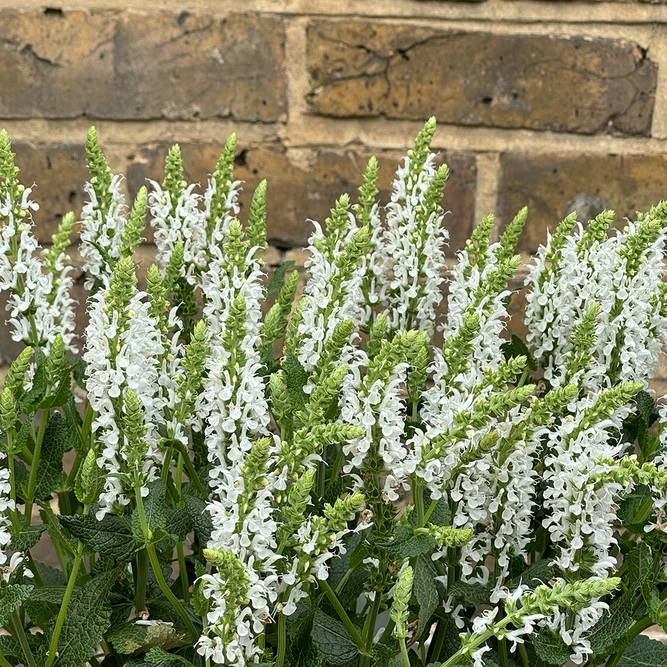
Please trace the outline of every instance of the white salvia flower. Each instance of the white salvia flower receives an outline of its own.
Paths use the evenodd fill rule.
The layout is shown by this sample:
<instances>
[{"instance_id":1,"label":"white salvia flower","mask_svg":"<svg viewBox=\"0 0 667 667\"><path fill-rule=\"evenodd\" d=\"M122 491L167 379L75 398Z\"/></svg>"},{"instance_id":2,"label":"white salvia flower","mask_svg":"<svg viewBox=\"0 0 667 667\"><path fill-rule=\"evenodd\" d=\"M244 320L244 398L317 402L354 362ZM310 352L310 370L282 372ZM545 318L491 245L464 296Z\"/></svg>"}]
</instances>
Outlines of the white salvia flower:
<instances>
[{"instance_id":1,"label":"white salvia flower","mask_svg":"<svg viewBox=\"0 0 667 667\"><path fill-rule=\"evenodd\" d=\"M15 503L10 497L11 488L9 467L5 467L5 460L7 456L4 452L0 451L0 550L0 566L4 565L7 561L8 556L5 550L11 539L11 520L9 515L15 508Z\"/></svg>"},{"instance_id":2,"label":"white salvia flower","mask_svg":"<svg viewBox=\"0 0 667 667\"><path fill-rule=\"evenodd\" d=\"M240 189L241 181L232 181L223 206L223 210L222 214L215 218L209 234L209 250L215 251L216 248L220 248L227 239L232 222L235 220L240 210L238 199ZM217 183L214 175L211 175L208 180L208 184L203 197L204 205L204 218L207 222L212 219L212 203L215 197L217 190Z\"/></svg>"},{"instance_id":3,"label":"white salvia flower","mask_svg":"<svg viewBox=\"0 0 667 667\"><path fill-rule=\"evenodd\" d=\"M204 211L200 209L201 195L195 192L196 184L191 184L182 190L173 211L170 191L164 190L156 181L150 181L152 187L148 201L151 218L151 225L155 228L154 239L157 249L157 261L163 269L169 264L176 243L183 243L184 276L192 285L198 281L197 274L206 269L208 262L209 242Z\"/></svg>"},{"instance_id":4,"label":"white salvia flower","mask_svg":"<svg viewBox=\"0 0 667 667\"><path fill-rule=\"evenodd\" d=\"M66 350L73 352L77 351L74 341L74 320L73 301L70 295L73 280L67 275L70 267L62 267L60 277L46 270L39 256L39 245L32 231L33 226L31 212L39 209L38 205L30 200L31 189L18 186L22 191L21 200L12 200L11 192L7 190L0 191L0 220L4 219L5 223L0 230L0 291L8 293L6 308L10 315L8 321L13 330L12 340L28 342L34 346L41 346L47 356L53 342L58 334L62 335Z\"/></svg>"},{"instance_id":5,"label":"white salvia flower","mask_svg":"<svg viewBox=\"0 0 667 667\"><path fill-rule=\"evenodd\" d=\"M436 310L442 299L441 285L444 279L442 273L445 263L444 248L450 235L442 226L443 215L439 209L425 214L428 209L425 200L425 195L436 173L434 154L429 154L415 179L412 169L412 159L407 157L397 171L397 176L394 182L391 200L387 207L386 222L381 248L384 266L380 273L388 277L382 286L380 295L386 308L390 329L399 331L413 328L433 334Z\"/></svg>"},{"instance_id":6,"label":"white salvia flower","mask_svg":"<svg viewBox=\"0 0 667 667\"><path fill-rule=\"evenodd\" d=\"M88 198L82 209L81 229L80 236L81 241L80 252L84 259L83 267L89 277L85 284L86 289L90 289L94 284L96 280L102 280L104 276L108 275L111 269L98 248L101 248L112 261L119 259L122 245L121 238L127 222L127 208L124 196L121 191L122 176L116 175L112 178L109 190L110 198L109 208L105 215L101 212L99 201L93 185L89 182L84 185L84 190Z\"/></svg>"},{"instance_id":7,"label":"white salvia flower","mask_svg":"<svg viewBox=\"0 0 667 667\"><path fill-rule=\"evenodd\" d=\"M158 360L163 351L161 337L145 300L146 294L135 290L124 313L120 313L109 305L113 287L99 290L90 300L89 324L86 330L86 348L84 356L87 366L87 381L88 399L96 415L92 424L92 430L102 447L97 464L107 472L104 491L99 500L98 520L110 512L115 502L124 505L129 503L120 479L114 476L120 472L128 456L126 439L121 434L119 423L123 416L117 412L112 399L124 398L128 390L133 391L143 410L146 435L144 439L148 446L143 471L149 480L156 475L156 467L164 458L158 446L160 439L154 419L162 414L163 400L159 386ZM128 314L124 322L119 328L119 319Z\"/></svg>"},{"instance_id":8,"label":"white salvia flower","mask_svg":"<svg viewBox=\"0 0 667 667\"><path fill-rule=\"evenodd\" d=\"M667 339L662 290L665 234L653 212L639 223L629 223L626 229L608 238L601 237L606 228L592 232L577 224L574 234L559 240L558 261L554 261L553 237L549 237L547 245L540 248L526 281L529 288L525 317L528 330L527 341L545 369L544 377L554 386L571 381L563 371L573 348L572 335L590 304L597 303L599 307L592 361L575 379L585 387L595 389L630 380L646 381L656 371L660 350ZM590 225L606 219L600 217ZM640 254L636 248L638 244L643 249Z\"/></svg>"}]
</instances>

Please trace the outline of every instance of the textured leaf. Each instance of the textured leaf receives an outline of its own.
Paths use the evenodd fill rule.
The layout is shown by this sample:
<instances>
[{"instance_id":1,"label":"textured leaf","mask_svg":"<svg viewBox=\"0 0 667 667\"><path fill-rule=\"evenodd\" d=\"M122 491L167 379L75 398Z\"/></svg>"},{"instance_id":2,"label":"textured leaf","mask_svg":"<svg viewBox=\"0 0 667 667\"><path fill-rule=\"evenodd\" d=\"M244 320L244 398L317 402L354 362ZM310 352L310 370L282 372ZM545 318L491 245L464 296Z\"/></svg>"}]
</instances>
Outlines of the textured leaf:
<instances>
[{"instance_id":1,"label":"textured leaf","mask_svg":"<svg viewBox=\"0 0 667 667\"><path fill-rule=\"evenodd\" d=\"M521 574L512 579L509 587L513 589L517 587L521 584L525 585L533 589L540 585L548 583L553 576L553 569L549 564L548 559L540 559L530 565L523 570Z\"/></svg>"},{"instance_id":2,"label":"textured leaf","mask_svg":"<svg viewBox=\"0 0 667 667\"><path fill-rule=\"evenodd\" d=\"M145 651L153 647L160 647L167 650L180 644L184 636L175 629L171 623L157 621L156 624L147 625L128 622L116 628L108 634L108 638L117 652L126 655L139 651Z\"/></svg>"},{"instance_id":3,"label":"textured leaf","mask_svg":"<svg viewBox=\"0 0 667 667\"><path fill-rule=\"evenodd\" d=\"M651 490L646 485L638 485L632 493L628 494L621 502L617 513L618 518L625 527L630 527L636 532L644 535L644 525L651 514L653 510L653 502Z\"/></svg>"},{"instance_id":4,"label":"textured leaf","mask_svg":"<svg viewBox=\"0 0 667 667\"><path fill-rule=\"evenodd\" d=\"M105 633L110 626L111 610L109 599L109 592L117 576L117 571L110 571L96 577L88 582L81 588L75 590L71 597L58 645L59 654L58 667L81 667L94 654Z\"/></svg>"},{"instance_id":5,"label":"textured leaf","mask_svg":"<svg viewBox=\"0 0 667 667\"><path fill-rule=\"evenodd\" d=\"M439 605L439 598L434 579L435 574L430 561L423 556L418 559L414 570L413 589L413 595L419 607L416 637L419 637L430 628L429 621L432 615Z\"/></svg>"},{"instance_id":6,"label":"textured leaf","mask_svg":"<svg viewBox=\"0 0 667 667\"><path fill-rule=\"evenodd\" d=\"M165 489L164 484L158 479L148 484L149 493L143 500L146 521L149 529L154 534L165 529L167 512L166 512ZM134 509L132 516L132 532L135 538L143 543L144 537L140 522L138 510Z\"/></svg>"},{"instance_id":7,"label":"textured leaf","mask_svg":"<svg viewBox=\"0 0 667 667\"><path fill-rule=\"evenodd\" d=\"M306 403L307 397L303 389L308 379L306 371L295 356L288 354L283 363L283 368L290 406L294 413L302 409Z\"/></svg>"},{"instance_id":8,"label":"textured leaf","mask_svg":"<svg viewBox=\"0 0 667 667\"><path fill-rule=\"evenodd\" d=\"M667 646L661 642L639 635L634 641L626 650L617 666L619 667L667 667Z\"/></svg>"},{"instance_id":9,"label":"textured leaf","mask_svg":"<svg viewBox=\"0 0 667 667\"><path fill-rule=\"evenodd\" d=\"M60 516L59 521L73 536L81 540L87 548L104 556L127 561L137 548L128 525L121 517L113 515L107 515L99 522L92 514L84 515Z\"/></svg>"},{"instance_id":10,"label":"textured leaf","mask_svg":"<svg viewBox=\"0 0 667 667\"><path fill-rule=\"evenodd\" d=\"M182 506L168 512L168 515L165 528L166 532L172 535L176 535L182 542L186 537L193 529L191 518L187 508L188 507Z\"/></svg>"},{"instance_id":11,"label":"textured leaf","mask_svg":"<svg viewBox=\"0 0 667 667\"><path fill-rule=\"evenodd\" d=\"M19 584L10 584L0 589L0 627L7 624L11 615L17 607L23 604L24 601L28 599L33 588L31 585Z\"/></svg>"},{"instance_id":12,"label":"textured leaf","mask_svg":"<svg viewBox=\"0 0 667 667\"><path fill-rule=\"evenodd\" d=\"M201 544L206 544L210 539L213 527L211 517L206 508L206 503L198 497L192 496L184 496L184 503L189 515L195 533Z\"/></svg>"},{"instance_id":13,"label":"textured leaf","mask_svg":"<svg viewBox=\"0 0 667 667\"><path fill-rule=\"evenodd\" d=\"M657 412L655 402L652 396L644 390L640 390L634 399L637 406L637 412L639 416L646 425L649 428L653 423L659 417L659 413Z\"/></svg>"},{"instance_id":14,"label":"textured leaf","mask_svg":"<svg viewBox=\"0 0 667 667\"><path fill-rule=\"evenodd\" d=\"M9 546L10 549L16 551L26 551L36 545L39 541L42 534L47 528L45 524L39 524L23 528L19 533L12 534Z\"/></svg>"},{"instance_id":15,"label":"textured leaf","mask_svg":"<svg viewBox=\"0 0 667 667\"><path fill-rule=\"evenodd\" d=\"M627 565L627 575L624 579L629 591L633 591L641 587L648 580L652 573L653 569L653 558L651 548L646 544L641 542L624 558Z\"/></svg>"},{"instance_id":16,"label":"textured leaf","mask_svg":"<svg viewBox=\"0 0 667 667\"><path fill-rule=\"evenodd\" d=\"M266 293L267 297L278 293L282 289L287 271L295 265L295 260L290 260L281 263L275 271L272 279L269 285L268 285Z\"/></svg>"},{"instance_id":17,"label":"textured leaf","mask_svg":"<svg viewBox=\"0 0 667 667\"><path fill-rule=\"evenodd\" d=\"M402 526L400 525L395 528L393 541L386 547L386 551L398 562L401 562L408 558L417 557L432 552L435 547L435 539L429 535L415 535L411 526Z\"/></svg>"},{"instance_id":18,"label":"textured leaf","mask_svg":"<svg viewBox=\"0 0 667 667\"><path fill-rule=\"evenodd\" d=\"M58 412L54 412L50 417L44 435L40 457L38 463L35 497L41 499L48 499L63 479L63 456L66 450L69 432L63 416Z\"/></svg>"},{"instance_id":19,"label":"textured leaf","mask_svg":"<svg viewBox=\"0 0 667 667\"><path fill-rule=\"evenodd\" d=\"M35 587L31 592L29 598L31 601L38 602L44 602L58 605L62 603L66 588L65 586L44 586L42 587Z\"/></svg>"},{"instance_id":20,"label":"textured leaf","mask_svg":"<svg viewBox=\"0 0 667 667\"><path fill-rule=\"evenodd\" d=\"M589 637L593 653L596 658L606 655L610 652L609 649L614 646L615 642L624 635L633 623L632 611L634 604L634 595L625 593L610 605L609 613L604 615L593 628Z\"/></svg>"},{"instance_id":21,"label":"textured leaf","mask_svg":"<svg viewBox=\"0 0 667 667\"><path fill-rule=\"evenodd\" d=\"M346 629L339 620L317 610L313 618L312 639L320 655L329 665L343 665L352 660L358 655L357 647Z\"/></svg>"},{"instance_id":22,"label":"textured leaf","mask_svg":"<svg viewBox=\"0 0 667 667\"><path fill-rule=\"evenodd\" d=\"M565 644L561 638L553 633L544 631L536 634L531 638L532 645L538 658L547 664L554 665L561 667L568 662L571 651Z\"/></svg>"},{"instance_id":23,"label":"textured leaf","mask_svg":"<svg viewBox=\"0 0 667 667\"><path fill-rule=\"evenodd\" d=\"M480 584L475 584L459 581L457 581L450 586L447 593L452 596L459 602L469 607L476 607L485 604L489 604L490 600L490 594L486 587Z\"/></svg>"},{"instance_id":24,"label":"textured leaf","mask_svg":"<svg viewBox=\"0 0 667 667\"><path fill-rule=\"evenodd\" d=\"M69 442L83 458L86 454L86 446L81 436L81 430L82 421L77 409L73 394L65 403L62 408L69 435Z\"/></svg>"},{"instance_id":25,"label":"textured leaf","mask_svg":"<svg viewBox=\"0 0 667 667\"><path fill-rule=\"evenodd\" d=\"M292 615L287 618L287 656L286 664L292 667L312 667L317 666L321 663L311 636L315 609L305 601L301 601Z\"/></svg>"},{"instance_id":26,"label":"textured leaf","mask_svg":"<svg viewBox=\"0 0 667 667\"><path fill-rule=\"evenodd\" d=\"M152 665L159 667L166 667L167 664L173 664L173 663L186 665L186 667L195 667L195 665L184 657L177 655L168 653L159 647L154 647L149 650L145 657L145 664Z\"/></svg>"}]
</instances>

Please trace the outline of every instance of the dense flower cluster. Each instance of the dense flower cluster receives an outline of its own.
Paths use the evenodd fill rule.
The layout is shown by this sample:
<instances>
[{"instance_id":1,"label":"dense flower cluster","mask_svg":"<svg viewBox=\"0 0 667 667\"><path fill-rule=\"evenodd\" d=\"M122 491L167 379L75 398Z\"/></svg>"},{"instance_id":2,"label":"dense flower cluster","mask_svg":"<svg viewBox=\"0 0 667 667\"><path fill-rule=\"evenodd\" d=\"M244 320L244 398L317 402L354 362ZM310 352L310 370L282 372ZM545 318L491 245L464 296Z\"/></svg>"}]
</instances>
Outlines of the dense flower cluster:
<instances>
[{"instance_id":1,"label":"dense flower cluster","mask_svg":"<svg viewBox=\"0 0 667 667\"><path fill-rule=\"evenodd\" d=\"M479 222L465 247L444 260L448 238L442 201L449 170L430 149L436 122L430 119L398 170L387 206L378 202L378 162L369 159L357 197L341 194L324 223L314 222L303 272L265 264L267 183L260 182L243 217L234 172L236 137L232 134L206 184L188 184L178 145L166 157L164 181L139 189L129 207L92 128L85 148L91 175L80 225L80 249L89 293L82 359L76 360L71 267L67 253L75 217L67 214L44 251L32 233L32 191L20 184L7 133L0 133L0 291L6 294L14 340L26 345L6 374L0 398L0 667L72 667L85 664L206 666L386 667L424 665L491 667L580 664L622 666L625 652L644 661L661 650L639 634L652 624L666 627L667 399L655 399L650 388L667 337L667 291L664 272L667 205L660 204L616 231L609 211L584 224L573 214L561 222L530 262L526 280L525 340L516 334L510 313L522 258L514 251L529 213L524 208L502 228L491 214ZM157 251L156 264L141 268L133 261L149 213ZM34 561L31 550L46 531L54 544L60 572Z\"/></svg>"}]
</instances>

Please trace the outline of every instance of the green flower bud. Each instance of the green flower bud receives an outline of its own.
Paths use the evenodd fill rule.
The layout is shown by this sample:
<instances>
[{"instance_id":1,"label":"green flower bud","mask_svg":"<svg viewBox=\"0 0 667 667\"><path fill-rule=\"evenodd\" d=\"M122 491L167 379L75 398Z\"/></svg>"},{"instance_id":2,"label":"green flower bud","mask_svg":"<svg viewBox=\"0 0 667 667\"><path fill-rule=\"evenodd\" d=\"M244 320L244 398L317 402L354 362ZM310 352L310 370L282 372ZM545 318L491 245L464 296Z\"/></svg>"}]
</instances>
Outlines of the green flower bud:
<instances>
[{"instance_id":1,"label":"green flower bud","mask_svg":"<svg viewBox=\"0 0 667 667\"><path fill-rule=\"evenodd\" d=\"M253 195L250 208L247 231L247 238L250 246L258 248L259 253L263 252L267 247L266 240L266 210L267 180L262 180L258 185Z\"/></svg>"},{"instance_id":2,"label":"green flower bud","mask_svg":"<svg viewBox=\"0 0 667 667\"><path fill-rule=\"evenodd\" d=\"M147 189L143 185L136 196L134 204L131 211L130 216L120 237L120 257L131 257L135 249L143 240L141 236L147 211Z\"/></svg>"},{"instance_id":3,"label":"green flower bud","mask_svg":"<svg viewBox=\"0 0 667 667\"><path fill-rule=\"evenodd\" d=\"M130 469L138 471L142 470L148 448L148 444L145 440L147 429L144 422L144 410L135 393L129 388L125 395L124 400L125 412L122 417L123 430L126 441L125 450L126 456Z\"/></svg>"},{"instance_id":4,"label":"green flower bud","mask_svg":"<svg viewBox=\"0 0 667 667\"><path fill-rule=\"evenodd\" d=\"M4 432L6 433L14 432L17 415L15 402L10 388L5 385L0 396L0 423Z\"/></svg>"},{"instance_id":5,"label":"green flower bud","mask_svg":"<svg viewBox=\"0 0 667 667\"><path fill-rule=\"evenodd\" d=\"M373 155L369 160L367 164L363 179L363 184L358 188L359 194L358 204L353 207L358 220L362 225L371 223L371 213L378 193L377 182L379 168L377 160Z\"/></svg>"},{"instance_id":6,"label":"green flower bud","mask_svg":"<svg viewBox=\"0 0 667 667\"><path fill-rule=\"evenodd\" d=\"M65 352L63 339L61 334L58 333L53 342L50 349L49 355L46 362L46 374L49 382L52 386L61 379L60 377L65 365Z\"/></svg>"},{"instance_id":7,"label":"green flower bud","mask_svg":"<svg viewBox=\"0 0 667 667\"><path fill-rule=\"evenodd\" d=\"M450 526L437 526L430 523L427 527L429 533L435 540L439 547L444 547L459 548L467 544L472 540L474 533L472 529L457 529Z\"/></svg>"},{"instance_id":8,"label":"green flower bud","mask_svg":"<svg viewBox=\"0 0 667 667\"><path fill-rule=\"evenodd\" d=\"M409 603L412 595L413 579L413 571L412 567L408 566L401 572L394 591L394 597L390 613L390 618L394 621L395 625L393 632L393 636L398 639L406 639L408 632L407 624L409 613Z\"/></svg>"},{"instance_id":9,"label":"green flower bud","mask_svg":"<svg viewBox=\"0 0 667 667\"><path fill-rule=\"evenodd\" d=\"M89 449L76 477L75 484L75 494L78 500L84 505L89 506L95 503L98 499L104 488L105 472L97 464L97 455L94 449Z\"/></svg>"},{"instance_id":10,"label":"green flower bud","mask_svg":"<svg viewBox=\"0 0 667 667\"><path fill-rule=\"evenodd\" d=\"M20 400L23 395L25 388L25 377L30 365L32 354L32 348L27 345L21 352L11 365L5 377L4 387L9 389L16 400Z\"/></svg>"}]
</instances>

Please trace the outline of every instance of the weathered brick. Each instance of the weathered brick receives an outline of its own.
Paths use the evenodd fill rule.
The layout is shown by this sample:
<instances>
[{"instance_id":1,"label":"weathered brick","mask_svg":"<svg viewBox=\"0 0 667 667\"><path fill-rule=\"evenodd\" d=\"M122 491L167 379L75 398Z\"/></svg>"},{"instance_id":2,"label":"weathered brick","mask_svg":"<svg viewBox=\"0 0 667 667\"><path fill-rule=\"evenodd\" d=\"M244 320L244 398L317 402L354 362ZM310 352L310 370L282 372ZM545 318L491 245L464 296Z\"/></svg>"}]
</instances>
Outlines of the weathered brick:
<instances>
[{"instance_id":1,"label":"weathered brick","mask_svg":"<svg viewBox=\"0 0 667 667\"><path fill-rule=\"evenodd\" d=\"M308 26L307 58L311 88L309 98L312 110L323 115L338 117L362 117L379 116L402 119L421 119L434 114L441 123L586 133L608 132L649 135L651 126L658 68L637 45L621 40L515 34L511 35L445 30L408 24L390 24L366 21L316 20Z\"/></svg>"},{"instance_id":2,"label":"weathered brick","mask_svg":"<svg viewBox=\"0 0 667 667\"><path fill-rule=\"evenodd\" d=\"M0 60L0 118L66 118L81 117L115 119L204 119L229 117L247 121L279 121L285 113L284 32L281 18L234 14L221 18L187 12L129 13L116 14L75 11L58 13L34 11L18 12L7 10L0 13L2 28Z\"/></svg>"},{"instance_id":3,"label":"weathered brick","mask_svg":"<svg viewBox=\"0 0 667 667\"><path fill-rule=\"evenodd\" d=\"M16 162L20 169L20 179L27 187L36 184L30 197L41 206L33 215L35 223L35 234L41 243L49 243L63 215L69 211L74 211L78 220L84 200L83 186L89 176L86 164L85 152L82 144L60 144L35 146L24 143L17 143L12 146L16 156Z\"/></svg>"},{"instance_id":4,"label":"weathered brick","mask_svg":"<svg viewBox=\"0 0 667 667\"><path fill-rule=\"evenodd\" d=\"M254 188L263 177L268 180L267 229L269 242L280 247L302 246L306 243L312 227L308 219L324 222L337 197L346 192L356 197L356 188L361 184L364 167L370 153L352 151L317 150L306 156L302 162L294 163L283 149L277 148L250 148L242 151L237 157L235 176L246 183L241 199L242 206L247 209ZM444 156L452 170L442 204L453 213L445 218L451 236L451 249L460 249L472 230L476 171L474 158L468 155L454 154ZM131 192L135 193L147 178L162 181L164 160L168 145L140 148L128 170L128 182ZM222 147L208 144L183 144L182 149L187 180L205 184L207 176L213 169ZM393 175L401 158L400 154L383 154L378 156L380 167L380 200L386 204L389 198Z\"/></svg>"},{"instance_id":5,"label":"weathered brick","mask_svg":"<svg viewBox=\"0 0 667 667\"><path fill-rule=\"evenodd\" d=\"M547 228L553 230L564 215L576 209L584 221L606 208L615 209L619 225L626 216L633 218L636 211L644 211L664 198L667 191L667 154L639 155L603 155L585 154L561 155L554 154L534 155L519 153L501 154L501 169L498 199L498 210L501 222L505 225L518 209L525 205L529 207L528 222L519 241L520 250L533 253L545 241Z\"/></svg>"}]
</instances>

